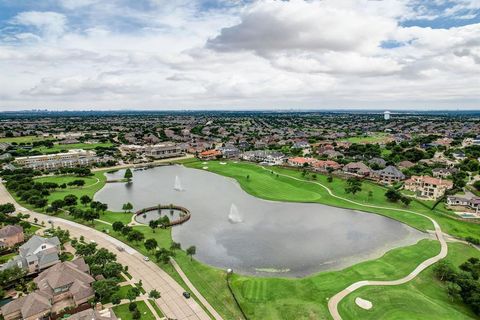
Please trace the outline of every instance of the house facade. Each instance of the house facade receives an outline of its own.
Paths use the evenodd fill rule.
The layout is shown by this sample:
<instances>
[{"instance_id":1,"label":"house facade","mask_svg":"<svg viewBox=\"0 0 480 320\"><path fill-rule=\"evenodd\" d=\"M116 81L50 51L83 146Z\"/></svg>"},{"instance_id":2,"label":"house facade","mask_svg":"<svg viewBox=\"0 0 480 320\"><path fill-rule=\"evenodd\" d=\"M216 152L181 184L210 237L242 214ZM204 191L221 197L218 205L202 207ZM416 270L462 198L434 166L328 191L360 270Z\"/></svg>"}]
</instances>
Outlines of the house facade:
<instances>
[{"instance_id":1,"label":"house facade","mask_svg":"<svg viewBox=\"0 0 480 320\"><path fill-rule=\"evenodd\" d=\"M372 177L377 181L380 183L385 184L391 185L401 181L405 179L405 175L397 168L393 166L387 166L387 167L381 170L373 171L372 173Z\"/></svg>"},{"instance_id":2,"label":"house facade","mask_svg":"<svg viewBox=\"0 0 480 320\"><path fill-rule=\"evenodd\" d=\"M18 267L24 270L29 274L33 274L39 272L60 262L58 254L60 249L60 240L56 237L48 238L44 238L37 235L34 235L25 243L19 247L19 254L0 267L0 270L10 269L8 268Z\"/></svg>"},{"instance_id":3,"label":"house facade","mask_svg":"<svg viewBox=\"0 0 480 320\"><path fill-rule=\"evenodd\" d=\"M410 179L406 180L404 185L405 189L411 191L415 192L416 196L423 198L435 200L441 197L445 194L446 190L453 188L453 182L449 180L441 179L428 176L412 176Z\"/></svg>"},{"instance_id":4,"label":"house facade","mask_svg":"<svg viewBox=\"0 0 480 320\"><path fill-rule=\"evenodd\" d=\"M288 164L295 167L302 167L307 166L312 164L317 160L313 158L301 157L292 157L294 158L289 158L287 161Z\"/></svg>"}]
</instances>

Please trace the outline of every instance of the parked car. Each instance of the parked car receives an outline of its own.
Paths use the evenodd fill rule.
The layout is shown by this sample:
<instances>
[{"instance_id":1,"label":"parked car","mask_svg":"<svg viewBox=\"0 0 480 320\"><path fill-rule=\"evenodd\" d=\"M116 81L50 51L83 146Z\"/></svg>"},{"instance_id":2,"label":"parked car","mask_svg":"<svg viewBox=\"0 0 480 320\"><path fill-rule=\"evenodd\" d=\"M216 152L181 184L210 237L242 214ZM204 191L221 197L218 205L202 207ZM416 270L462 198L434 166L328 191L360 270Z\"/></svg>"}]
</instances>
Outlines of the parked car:
<instances>
[{"instance_id":1,"label":"parked car","mask_svg":"<svg viewBox=\"0 0 480 320\"><path fill-rule=\"evenodd\" d=\"M190 293L185 291L184 293L183 291L183 296L188 299L189 297L190 299Z\"/></svg>"},{"instance_id":2,"label":"parked car","mask_svg":"<svg viewBox=\"0 0 480 320\"><path fill-rule=\"evenodd\" d=\"M145 261L149 261L149 258L146 256L144 256L143 260Z\"/></svg>"}]
</instances>

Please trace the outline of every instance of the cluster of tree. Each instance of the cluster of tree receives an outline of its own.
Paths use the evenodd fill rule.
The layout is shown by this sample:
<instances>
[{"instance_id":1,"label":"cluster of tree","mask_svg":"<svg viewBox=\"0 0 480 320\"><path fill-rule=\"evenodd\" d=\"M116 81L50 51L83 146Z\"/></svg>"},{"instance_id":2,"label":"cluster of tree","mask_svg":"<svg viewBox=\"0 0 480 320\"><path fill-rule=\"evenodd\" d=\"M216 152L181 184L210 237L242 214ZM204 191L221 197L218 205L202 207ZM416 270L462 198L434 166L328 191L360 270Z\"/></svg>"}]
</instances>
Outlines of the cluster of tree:
<instances>
[{"instance_id":1,"label":"cluster of tree","mask_svg":"<svg viewBox=\"0 0 480 320\"><path fill-rule=\"evenodd\" d=\"M141 232L132 228L131 226L125 225L121 222L117 221L112 224L113 231L120 233L127 238L128 241L139 242L139 241L143 241L145 238L144 234Z\"/></svg>"},{"instance_id":2,"label":"cluster of tree","mask_svg":"<svg viewBox=\"0 0 480 320\"><path fill-rule=\"evenodd\" d=\"M26 275L26 271L16 266L15 267L9 268L2 271L0 271L0 287L5 288L14 285L16 281L17 281L22 278Z\"/></svg>"},{"instance_id":3,"label":"cluster of tree","mask_svg":"<svg viewBox=\"0 0 480 320\"><path fill-rule=\"evenodd\" d=\"M131 318L135 320L137 319L141 319L141 313L138 309L136 302L130 302L128 308L131 314Z\"/></svg>"},{"instance_id":4,"label":"cluster of tree","mask_svg":"<svg viewBox=\"0 0 480 320\"><path fill-rule=\"evenodd\" d=\"M83 187L85 184L85 180L81 179L77 179L72 181L71 181L67 183L68 186L81 187Z\"/></svg>"},{"instance_id":5,"label":"cluster of tree","mask_svg":"<svg viewBox=\"0 0 480 320\"><path fill-rule=\"evenodd\" d=\"M155 232L155 229L159 227L161 228L165 228L170 224L170 220L168 216L165 215L156 220L151 220L149 223L149 227L153 230L151 231Z\"/></svg>"},{"instance_id":6,"label":"cluster of tree","mask_svg":"<svg viewBox=\"0 0 480 320\"><path fill-rule=\"evenodd\" d=\"M438 279L446 284L446 289L448 294L452 300L460 299L471 308L475 314L480 315L480 283L479 279L480 275L480 259L476 258L471 258L459 266L459 271L448 262L443 260L436 264L433 270L435 275Z\"/></svg>"},{"instance_id":7,"label":"cluster of tree","mask_svg":"<svg viewBox=\"0 0 480 320\"><path fill-rule=\"evenodd\" d=\"M104 278L93 283L97 301L105 301L105 299L110 300L112 296L118 293L118 285L122 280L121 273L124 269L122 265L116 262L116 255L103 248L97 249L97 243L85 243L81 241L77 241L74 239L72 243L76 250L77 255L84 257L86 263L89 265L91 273L95 278L100 275ZM133 301L139 293L133 298ZM118 302L121 300L118 296Z\"/></svg>"},{"instance_id":8,"label":"cluster of tree","mask_svg":"<svg viewBox=\"0 0 480 320\"><path fill-rule=\"evenodd\" d=\"M6 187L12 192L19 198L23 201L38 208L41 208L46 206L48 202L46 198L50 193L50 191L58 186L57 184L48 182L42 183L36 182L30 177L26 176L18 179L7 180Z\"/></svg>"},{"instance_id":9,"label":"cluster of tree","mask_svg":"<svg viewBox=\"0 0 480 320\"><path fill-rule=\"evenodd\" d=\"M353 143L348 149L343 152L346 157L350 157L356 159L369 159L382 156L381 155L381 149L379 145L377 144L359 144Z\"/></svg>"},{"instance_id":10,"label":"cluster of tree","mask_svg":"<svg viewBox=\"0 0 480 320\"><path fill-rule=\"evenodd\" d=\"M81 177L91 176L92 174L90 169L86 167L74 167L70 168L61 168L56 172L59 174L63 175L68 174L75 175Z\"/></svg>"},{"instance_id":11,"label":"cluster of tree","mask_svg":"<svg viewBox=\"0 0 480 320\"><path fill-rule=\"evenodd\" d=\"M397 190L393 189L390 189L386 191L385 196L390 202L396 202L401 201L405 206L409 206L412 200L408 197L403 195Z\"/></svg>"}]
</instances>

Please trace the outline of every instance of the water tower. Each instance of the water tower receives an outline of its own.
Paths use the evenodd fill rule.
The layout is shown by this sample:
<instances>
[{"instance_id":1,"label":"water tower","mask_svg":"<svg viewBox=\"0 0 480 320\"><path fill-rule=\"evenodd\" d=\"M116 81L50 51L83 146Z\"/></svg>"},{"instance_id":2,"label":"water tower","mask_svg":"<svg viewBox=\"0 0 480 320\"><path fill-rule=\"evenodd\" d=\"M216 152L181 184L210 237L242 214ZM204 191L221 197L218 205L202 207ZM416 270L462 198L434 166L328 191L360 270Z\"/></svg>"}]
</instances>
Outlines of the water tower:
<instances>
[{"instance_id":1,"label":"water tower","mask_svg":"<svg viewBox=\"0 0 480 320\"><path fill-rule=\"evenodd\" d=\"M389 120L390 118L390 113L391 115L390 111L385 111L384 114L384 120Z\"/></svg>"}]
</instances>

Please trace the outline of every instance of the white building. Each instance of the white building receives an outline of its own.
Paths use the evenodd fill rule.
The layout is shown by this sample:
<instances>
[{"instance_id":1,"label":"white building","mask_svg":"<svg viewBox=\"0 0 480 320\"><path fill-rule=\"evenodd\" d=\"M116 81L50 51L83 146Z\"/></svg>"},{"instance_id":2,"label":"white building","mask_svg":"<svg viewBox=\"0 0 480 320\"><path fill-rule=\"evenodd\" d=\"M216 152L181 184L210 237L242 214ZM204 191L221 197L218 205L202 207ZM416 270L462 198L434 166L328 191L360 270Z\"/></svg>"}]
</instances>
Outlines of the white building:
<instances>
[{"instance_id":1,"label":"white building","mask_svg":"<svg viewBox=\"0 0 480 320\"><path fill-rule=\"evenodd\" d=\"M391 115L390 111L385 111L384 114L384 120L389 120L390 118L390 113Z\"/></svg>"},{"instance_id":2,"label":"white building","mask_svg":"<svg viewBox=\"0 0 480 320\"><path fill-rule=\"evenodd\" d=\"M90 165L99 161L99 160L94 151L79 149L72 149L65 153L61 153L35 156L19 157L15 159L15 163L21 166L38 170L53 170L61 168L69 167L86 166Z\"/></svg>"}]
</instances>

